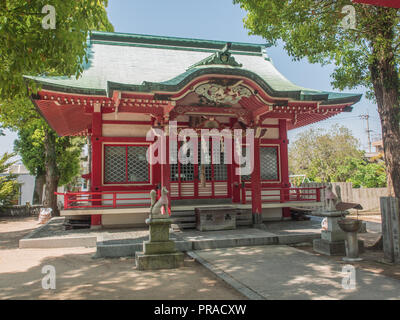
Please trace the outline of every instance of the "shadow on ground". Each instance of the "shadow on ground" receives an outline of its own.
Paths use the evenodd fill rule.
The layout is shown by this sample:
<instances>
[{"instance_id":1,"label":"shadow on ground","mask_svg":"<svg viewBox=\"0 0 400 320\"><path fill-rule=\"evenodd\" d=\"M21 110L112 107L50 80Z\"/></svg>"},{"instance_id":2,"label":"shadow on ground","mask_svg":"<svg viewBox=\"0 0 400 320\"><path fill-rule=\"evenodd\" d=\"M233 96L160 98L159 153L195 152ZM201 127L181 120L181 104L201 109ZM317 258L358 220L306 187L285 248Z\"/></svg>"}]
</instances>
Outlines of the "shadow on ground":
<instances>
[{"instance_id":1,"label":"shadow on ground","mask_svg":"<svg viewBox=\"0 0 400 320\"><path fill-rule=\"evenodd\" d=\"M202 258L267 299L282 299L286 300L301 299L400 299L400 281L396 279L385 277L377 273L368 272L356 266L356 289L347 289L342 286L342 281L348 274L342 270L344 264L338 261L331 260L323 256L319 256L286 246L264 246L262 247L246 247L196 251Z\"/></svg>"}]
</instances>

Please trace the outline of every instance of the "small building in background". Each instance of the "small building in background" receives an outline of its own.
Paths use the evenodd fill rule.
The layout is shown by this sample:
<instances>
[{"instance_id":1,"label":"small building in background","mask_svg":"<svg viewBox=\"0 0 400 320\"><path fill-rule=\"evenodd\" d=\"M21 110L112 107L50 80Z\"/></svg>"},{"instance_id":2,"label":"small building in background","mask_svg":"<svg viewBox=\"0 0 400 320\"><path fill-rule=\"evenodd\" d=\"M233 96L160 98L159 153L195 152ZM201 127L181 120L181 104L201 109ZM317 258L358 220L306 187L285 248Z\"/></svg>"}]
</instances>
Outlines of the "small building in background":
<instances>
[{"instance_id":1,"label":"small building in background","mask_svg":"<svg viewBox=\"0 0 400 320\"><path fill-rule=\"evenodd\" d=\"M32 204L33 195L35 183L35 176L31 175L27 168L22 164L16 164L11 166L9 172L6 174L10 173L17 176L17 182L20 184L19 189L18 203L14 203L17 205L24 205L28 202Z\"/></svg>"},{"instance_id":2,"label":"small building in background","mask_svg":"<svg viewBox=\"0 0 400 320\"><path fill-rule=\"evenodd\" d=\"M367 152L365 155L368 160L372 162L374 162L378 160L383 159L384 153L383 140L378 140L373 142L372 141L372 145L375 149L375 151L373 152Z\"/></svg>"}]
</instances>

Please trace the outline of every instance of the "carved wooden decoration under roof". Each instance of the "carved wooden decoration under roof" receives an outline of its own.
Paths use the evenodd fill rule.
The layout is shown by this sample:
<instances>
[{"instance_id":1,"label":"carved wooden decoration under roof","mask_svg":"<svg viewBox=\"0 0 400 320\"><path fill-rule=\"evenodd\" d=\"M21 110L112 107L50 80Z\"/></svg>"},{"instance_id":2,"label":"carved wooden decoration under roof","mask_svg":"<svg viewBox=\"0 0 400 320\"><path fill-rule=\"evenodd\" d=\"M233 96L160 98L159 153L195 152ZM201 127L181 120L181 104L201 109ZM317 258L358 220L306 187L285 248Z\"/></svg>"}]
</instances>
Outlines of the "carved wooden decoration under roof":
<instances>
[{"instance_id":1,"label":"carved wooden decoration under roof","mask_svg":"<svg viewBox=\"0 0 400 320\"><path fill-rule=\"evenodd\" d=\"M232 85L223 85L218 83L212 82L202 84L196 87L194 91L200 96L205 98L213 103L218 105L235 104L239 102L243 97L249 97L253 94L252 91L245 86L241 84L243 81L238 81Z\"/></svg>"}]
</instances>

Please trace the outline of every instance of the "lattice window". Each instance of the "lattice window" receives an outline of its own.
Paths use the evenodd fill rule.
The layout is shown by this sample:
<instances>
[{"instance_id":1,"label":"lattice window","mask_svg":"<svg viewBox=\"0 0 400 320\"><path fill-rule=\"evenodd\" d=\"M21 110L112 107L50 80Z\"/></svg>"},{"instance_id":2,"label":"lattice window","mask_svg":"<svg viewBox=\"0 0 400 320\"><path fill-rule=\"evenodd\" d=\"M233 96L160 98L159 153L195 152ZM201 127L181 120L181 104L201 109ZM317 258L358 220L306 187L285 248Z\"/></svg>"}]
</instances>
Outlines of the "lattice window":
<instances>
[{"instance_id":1,"label":"lattice window","mask_svg":"<svg viewBox=\"0 0 400 320\"><path fill-rule=\"evenodd\" d=\"M193 158L193 154L191 154L191 149L188 148L186 152L186 156L190 159L188 164L181 164L178 159L178 164L174 164L170 165L170 170L171 180L174 181L194 181L194 171ZM183 142L179 142L180 148L182 148Z\"/></svg>"},{"instance_id":2,"label":"lattice window","mask_svg":"<svg viewBox=\"0 0 400 320\"><path fill-rule=\"evenodd\" d=\"M171 164L170 167L170 175L171 181L175 181L173 182L179 181L179 171L178 164Z\"/></svg>"},{"instance_id":3,"label":"lattice window","mask_svg":"<svg viewBox=\"0 0 400 320\"><path fill-rule=\"evenodd\" d=\"M149 165L146 158L147 146L105 146L105 166L104 179L105 183L120 183L149 182Z\"/></svg>"},{"instance_id":4,"label":"lattice window","mask_svg":"<svg viewBox=\"0 0 400 320\"><path fill-rule=\"evenodd\" d=\"M261 180L278 180L278 148L274 147L261 147L260 150L260 164L261 176Z\"/></svg>"},{"instance_id":5,"label":"lattice window","mask_svg":"<svg viewBox=\"0 0 400 320\"><path fill-rule=\"evenodd\" d=\"M105 146L105 183L111 183L126 182L126 147L124 146L118 147L120 146Z\"/></svg>"},{"instance_id":6,"label":"lattice window","mask_svg":"<svg viewBox=\"0 0 400 320\"><path fill-rule=\"evenodd\" d=\"M241 175L241 181L251 181L251 174L247 174L249 175ZM247 155L248 150L250 149L243 146L242 149L242 156L244 157L248 156ZM241 167L245 167L246 163L245 163L241 165Z\"/></svg>"},{"instance_id":7,"label":"lattice window","mask_svg":"<svg viewBox=\"0 0 400 320\"><path fill-rule=\"evenodd\" d=\"M128 149L128 182L144 182L149 181L149 165L147 161L146 156L147 146L130 146L126 149Z\"/></svg>"},{"instance_id":8,"label":"lattice window","mask_svg":"<svg viewBox=\"0 0 400 320\"><path fill-rule=\"evenodd\" d=\"M204 164L204 168L205 176L206 181L211 181L213 178L213 170L214 172L214 180L219 181L226 181L228 173L227 170L227 165L224 164L224 153L220 152L220 164ZM194 181L194 171L195 167L192 163L186 164L179 163L170 165L171 181L179 181L179 175L180 177L180 181ZM202 168L201 153L201 144L199 141L198 146L198 150L197 154L198 158L198 174L200 179L201 172ZM218 148L214 149L212 156L215 160L217 156L217 152L221 151L223 147L221 147L219 151ZM210 140L209 147L209 156L211 153L212 145ZM190 150L188 150L187 156L190 156L193 160L193 155L189 154Z\"/></svg>"},{"instance_id":9,"label":"lattice window","mask_svg":"<svg viewBox=\"0 0 400 320\"><path fill-rule=\"evenodd\" d=\"M205 156L209 158L209 163L207 164L205 160L204 162L204 166L205 180L207 181L211 181L212 177L212 170L210 162L212 161L210 157L210 154L211 146L209 143L209 147L208 156L206 154ZM201 144L199 141L198 148L198 161L199 167L198 165L199 175L199 179L200 179L202 163L201 154Z\"/></svg>"},{"instance_id":10,"label":"lattice window","mask_svg":"<svg viewBox=\"0 0 400 320\"><path fill-rule=\"evenodd\" d=\"M190 164L181 164L180 167L180 171L181 181L193 181L194 179L194 165L189 163Z\"/></svg>"},{"instance_id":11,"label":"lattice window","mask_svg":"<svg viewBox=\"0 0 400 320\"><path fill-rule=\"evenodd\" d=\"M214 175L214 180L219 181L227 181L227 165L225 165L224 160L224 153L220 151L224 150L220 144L220 148L213 148L212 157L213 157ZM215 163L217 162L218 154L219 156L219 163Z\"/></svg>"}]
</instances>

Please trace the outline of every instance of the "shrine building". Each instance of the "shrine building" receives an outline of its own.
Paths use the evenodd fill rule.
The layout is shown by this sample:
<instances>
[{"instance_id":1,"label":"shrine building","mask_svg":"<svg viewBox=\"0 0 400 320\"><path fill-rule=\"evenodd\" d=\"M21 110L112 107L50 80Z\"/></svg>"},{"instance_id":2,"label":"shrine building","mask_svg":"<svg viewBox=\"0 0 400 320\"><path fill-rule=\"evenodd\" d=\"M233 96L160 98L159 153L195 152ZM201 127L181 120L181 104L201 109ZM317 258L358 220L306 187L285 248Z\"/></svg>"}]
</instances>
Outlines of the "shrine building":
<instances>
[{"instance_id":1,"label":"shrine building","mask_svg":"<svg viewBox=\"0 0 400 320\"><path fill-rule=\"evenodd\" d=\"M290 207L316 206L321 203L321 190L317 188L295 188L289 183L287 131L327 119L342 112L351 112L352 106L360 100L362 95L326 92L304 88L291 83L274 66L266 52L266 45L120 33L94 32L90 35L89 58L81 77L29 77L41 85L41 90L31 97L38 111L59 136L89 136L91 140L91 171L83 177L89 180L90 192L68 192L63 195L64 204L60 215L68 217L90 217L92 227L139 226L144 225L149 212L150 200L149 191L167 187L171 215L184 228L194 227L194 209L204 206L222 207L237 211L237 225L243 225L290 218ZM145 152L153 142L145 138L152 129L167 130L171 121L176 121L178 134L183 129L201 130L206 128L219 130L230 129L254 130L254 167L251 174L241 175L239 163L202 163L198 151L192 154L198 161L191 163L170 163L169 135L166 139L167 163L148 163ZM224 147L214 149L210 142L209 153L211 160L219 153L223 155ZM244 136L242 142L245 150L246 144Z\"/></svg>"}]
</instances>

